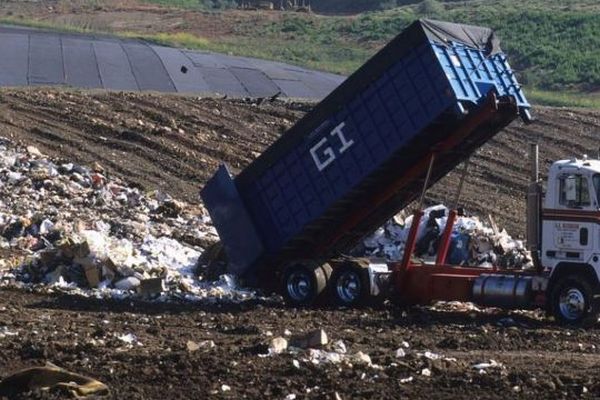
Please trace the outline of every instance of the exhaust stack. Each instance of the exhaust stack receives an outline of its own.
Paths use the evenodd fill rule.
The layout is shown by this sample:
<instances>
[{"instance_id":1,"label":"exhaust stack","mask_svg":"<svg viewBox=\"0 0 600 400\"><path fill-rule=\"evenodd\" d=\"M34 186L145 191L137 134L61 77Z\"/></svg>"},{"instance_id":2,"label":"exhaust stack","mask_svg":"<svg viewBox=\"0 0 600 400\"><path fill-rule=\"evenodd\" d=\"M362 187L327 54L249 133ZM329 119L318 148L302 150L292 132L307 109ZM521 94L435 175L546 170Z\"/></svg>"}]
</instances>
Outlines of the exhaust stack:
<instances>
[{"instance_id":1,"label":"exhaust stack","mask_svg":"<svg viewBox=\"0 0 600 400\"><path fill-rule=\"evenodd\" d=\"M530 165L530 177L531 181L528 187L527 196L527 249L531 252L534 265L538 271L541 270L540 254L541 244L541 221L542 191L542 185L539 176L539 148L537 144L531 144L529 153Z\"/></svg>"}]
</instances>

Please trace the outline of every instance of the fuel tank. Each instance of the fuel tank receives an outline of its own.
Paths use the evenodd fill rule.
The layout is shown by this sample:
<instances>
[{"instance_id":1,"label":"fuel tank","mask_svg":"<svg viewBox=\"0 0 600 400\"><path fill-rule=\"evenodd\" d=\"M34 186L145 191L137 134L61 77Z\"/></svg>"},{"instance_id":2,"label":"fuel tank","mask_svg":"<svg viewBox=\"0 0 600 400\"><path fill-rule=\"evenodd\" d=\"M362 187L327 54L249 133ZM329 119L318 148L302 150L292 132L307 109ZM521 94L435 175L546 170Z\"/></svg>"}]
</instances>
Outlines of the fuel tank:
<instances>
[{"instance_id":1,"label":"fuel tank","mask_svg":"<svg viewBox=\"0 0 600 400\"><path fill-rule=\"evenodd\" d=\"M506 308L527 308L531 306L533 298L532 283L533 277L529 276L490 274L483 274L476 279L473 286L473 301L478 304L486 306Z\"/></svg>"}]
</instances>

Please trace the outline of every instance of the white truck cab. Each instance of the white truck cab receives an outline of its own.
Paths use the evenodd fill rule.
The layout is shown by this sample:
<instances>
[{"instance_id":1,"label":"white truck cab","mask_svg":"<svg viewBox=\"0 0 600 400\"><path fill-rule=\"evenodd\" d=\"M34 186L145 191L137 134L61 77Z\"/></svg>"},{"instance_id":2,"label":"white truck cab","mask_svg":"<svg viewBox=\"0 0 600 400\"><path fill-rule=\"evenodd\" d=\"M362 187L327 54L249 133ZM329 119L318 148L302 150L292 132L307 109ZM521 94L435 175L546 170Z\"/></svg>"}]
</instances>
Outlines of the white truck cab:
<instances>
[{"instance_id":1,"label":"white truck cab","mask_svg":"<svg viewBox=\"0 0 600 400\"><path fill-rule=\"evenodd\" d=\"M560 311L567 321L571 318L576 320L587 314L596 315L600 290L600 160L591 160L585 156L581 159L562 160L554 162L549 171L545 199L541 200L541 181L536 181L540 195L537 208L534 202L528 201L528 215L538 215L533 219L539 228L533 230L537 236L532 242L537 252L540 267L548 278L547 290L549 311ZM532 236L528 225L528 241Z\"/></svg>"},{"instance_id":2,"label":"white truck cab","mask_svg":"<svg viewBox=\"0 0 600 400\"><path fill-rule=\"evenodd\" d=\"M546 268L552 270L561 263L576 263L587 264L593 267L597 274L600 270L600 160L577 159L556 161L551 167L549 172L544 206L541 213L542 225L542 244L541 253L542 265Z\"/></svg>"}]
</instances>

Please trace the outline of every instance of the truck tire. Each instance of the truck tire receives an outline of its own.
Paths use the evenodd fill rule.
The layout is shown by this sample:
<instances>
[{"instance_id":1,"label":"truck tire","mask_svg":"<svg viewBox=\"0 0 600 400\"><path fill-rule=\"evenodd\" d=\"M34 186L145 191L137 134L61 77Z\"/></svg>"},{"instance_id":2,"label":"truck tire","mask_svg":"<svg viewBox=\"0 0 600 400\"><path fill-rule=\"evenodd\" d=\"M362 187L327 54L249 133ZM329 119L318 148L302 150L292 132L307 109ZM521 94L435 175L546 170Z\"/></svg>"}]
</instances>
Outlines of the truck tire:
<instances>
[{"instance_id":1,"label":"truck tire","mask_svg":"<svg viewBox=\"0 0 600 400\"><path fill-rule=\"evenodd\" d=\"M594 297L596 293L591 284L580 275L566 275L558 280L553 286L550 296L552 314L557 322L562 325L586 327L594 325L598 320L599 308L597 302Z\"/></svg>"},{"instance_id":2,"label":"truck tire","mask_svg":"<svg viewBox=\"0 0 600 400\"><path fill-rule=\"evenodd\" d=\"M367 269L351 265L346 265L335 268L332 275L330 285L330 295L334 303L339 306L355 307L361 305L366 305L370 296L370 283Z\"/></svg>"},{"instance_id":3,"label":"truck tire","mask_svg":"<svg viewBox=\"0 0 600 400\"><path fill-rule=\"evenodd\" d=\"M331 268L328 264L320 265L314 265L302 263L295 263L290 265L284 270L282 282L282 292L287 304L294 306L309 306L315 304L322 296L327 286L331 272Z\"/></svg>"}]
</instances>

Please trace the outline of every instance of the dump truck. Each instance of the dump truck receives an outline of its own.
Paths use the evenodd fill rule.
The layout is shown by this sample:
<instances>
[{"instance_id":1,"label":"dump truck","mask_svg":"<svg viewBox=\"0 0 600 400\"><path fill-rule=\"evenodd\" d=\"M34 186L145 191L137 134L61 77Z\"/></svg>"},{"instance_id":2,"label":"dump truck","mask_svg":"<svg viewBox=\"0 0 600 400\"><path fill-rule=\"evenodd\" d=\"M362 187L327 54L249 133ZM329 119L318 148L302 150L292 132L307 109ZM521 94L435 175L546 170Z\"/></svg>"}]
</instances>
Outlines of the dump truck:
<instances>
[{"instance_id":1,"label":"dump truck","mask_svg":"<svg viewBox=\"0 0 600 400\"><path fill-rule=\"evenodd\" d=\"M426 304L438 300L472 301L482 305L509 308L545 307L560 323L583 324L597 319L599 291L600 248L598 226L600 219L600 162L588 160L558 161L550 170L545 198L536 172L527 194L528 214L528 243L536 268L517 272L448 265L447 259L459 201L448 216L434 261L422 261L413 256L426 190L517 118L531 122L530 107L495 33L489 28L420 19L408 27L324 99L235 177L228 166L222 164L200 193L217 230L228 261L227 270L249 284L280 291L291 305L307 305L326 300L350 307L382 296L404 304ZM402 209L417 200L417 206L401 262L390 263L348 256L358 243ZM457 188L457 200L463 184Z\"/></svg>"}]
</instances>

